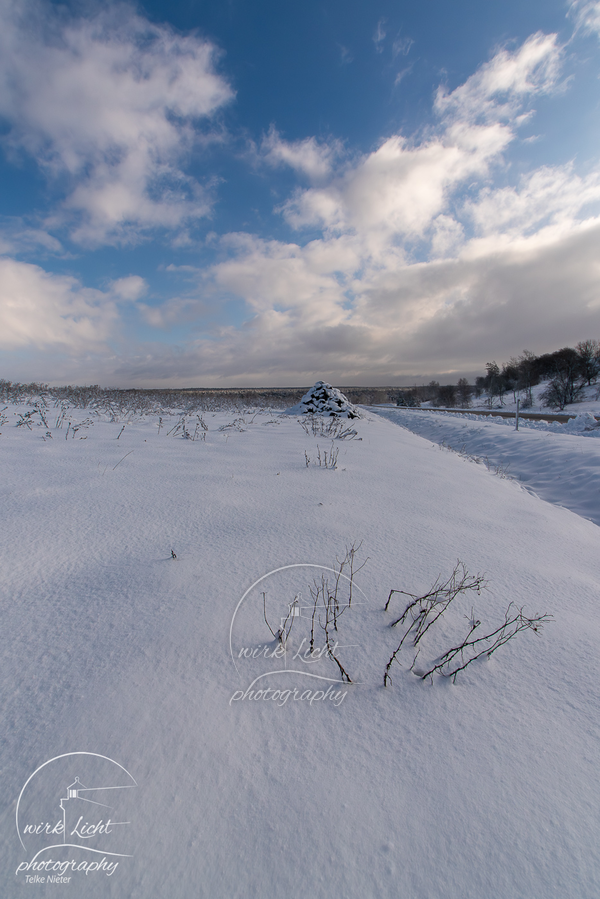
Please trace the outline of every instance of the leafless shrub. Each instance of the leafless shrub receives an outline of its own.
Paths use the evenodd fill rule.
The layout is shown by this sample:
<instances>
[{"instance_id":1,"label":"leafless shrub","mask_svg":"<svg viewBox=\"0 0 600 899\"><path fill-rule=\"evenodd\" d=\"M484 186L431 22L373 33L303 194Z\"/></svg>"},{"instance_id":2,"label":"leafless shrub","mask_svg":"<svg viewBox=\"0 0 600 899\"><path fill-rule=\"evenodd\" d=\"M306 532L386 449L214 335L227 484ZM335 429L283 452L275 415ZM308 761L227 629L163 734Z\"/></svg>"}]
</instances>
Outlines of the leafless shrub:
<instances>
[{"instance_id":1,"label":"leafless shrub","mask_svg":"<svg viewBox=\"0 0 600 899\"><path fill-rule=\"evenodd\" d=\"M455 679L458 673L463 670L470 664L485 655L489 658L491 654L523 630L531 629L538 634L544 624L553 619L553 615L545 614L530 618L526 617L523 613L523 607L517 608L515 604L511 602L507 608L503 623L493 631L480 637L471 639L472 635L481 623L472 616L469 622L469 631L463 640L456 646L445 652L429 669L424 671L413 669L415 674L423 679L429 677L433 678L434 672Z\"/></svg>"},{"instance_id":2,"label":"leafless shrub","mask_svg":"<svg viewBox=\"0 0 600 899\"><path fill-rule=\"evenodd\" d=\"M466 444L463 444L459 451L444 440L443 438L439 445L439 449L445 449L458 455L462 458L475 463L479 464L482 462L481 458L468 452L466 448Z\"/></svg>"},{"instance_id":3,"label":"leafless shrub","mask_svg":"<svg viewBox=\"0 0 600 899\"><path fill-rule=\"evenodd\" d=\"M61 429L66 419L68 408L67 404L63 402L55 404L60 406L60 412L57 417L55 424L55 429Z\"/></svg>"},{"instance_id":4,"label":"leafless shrub","mask_svg":"<svg viewBox=\"0 0 600 899\"><path fill-rule=\"evenodd\" d=\"M276 415L275 410L267 406L259 406L258 408L246 409L244 412L244 416L251 416L249 423L252 424L258 416L268 416L268 419L261 424L270 425L272 424L279 425L282 419L288 417L280 413Z\"/></svg>"},{"instance_id":5,"label":"leafless shrub","mask_svg":"<svg viewBox=\"0 0 600 899\"><path fill-rule=\"evenodd\" d=\"M261 390L250 389L243 391L232 389L123 389L111 387L105 388L98 385L49 387L45 384L37 383L23 384L0 379L0 400L17 404L28 401L35 397L45 395L56 401L64 401L72 407L93 409L103 414L114 415L116 419L124 415L151 415L163 412L194 414L198 412L227 411L238 411L243 408L276 409L285 409L299 400L303 393L303 389L289 390L276 388Z\"/></svg>"},{"instance_id":6,"label":"leafless shrub","mask_svg":"<svg viewBox=\"0 0 600 899\"><path fill-rule=\"evenodd\" d=\"M319 466L323 463L323 467L335 470L337 467L337 463L339 451L338 449L333 447L333 442L329 453L325 450L323 453L323 458L322 460L319 446L317 444L317 455Z\"/></svg>"},{"instance_id":7,"label":"leafless shrub","mask_svg":"<svg viewBox=\"0 0 600 899\"><path fill-rule=\"evenodd\" d=\"M338 461L339 449L335 448L332 440L332 445L329 451L321 451L320 447L317 444L317 457L313 464L317 467L323 467L327 469L336 470ZM312 460L305 449L304 454L306 466L308 468Z\"/></svg>"},{"instance_id":8,"label":"leafless shrub","mask_svg":"<svg viewBox=\"0 0 600 899\"><path fill-rule=\"evenodd\" d=\"M19 414L19 419L15 427L21 427L26 426L30 431L32 428L32 417L34 413L32 409L26 413L23 414Z\"/></svg>"},{"instance_id":9,"label":"leafless shrub","mask_svg":"<svg viewBox=\"0 0 600 899\"><path fill-rule=\"evenodd\" d=\"M196 414L194 430L193 434L190 432L191 424L188 424L187 417L183 414L172 428L167 432L167 436L173 435L174 436L180 435L183 439L194 441L198 440L205 441L206 437L206 431L208 431L208 426L200 414ZM159 417L158 428L159 435L163 423L162 417Z\"/></svg>"},{"instance_id":10,"label":"leafless shrub","mask_svg":"<svg viewBox=\"0 0 600 899\"><path fill-rule=\"evenodd\" d=\"M297 594L289 605L286 617L280 619L280 627L272 626L267 615L267 593L261 593L263 600L263 618L271 634L280 643L286 647L293 626L297 621L296 628L303 628L301 647L308 643L308 648L305 653L309 661L317 661L322 658L331 660L336 665L343 682L352 683L351 678L340 658L336 635L338 631L340 619L352 606L354 578L368 560L357 566L356 557L363 544L352 545L341 559L337 557L330 577L324 574L309 587L311 598L310 603L301 604L301 594ZM321 630L324 635L324 646L317 649L318 635Z\"/></svg>"},{"instance_id":11,"label":"leafless shrub","mask_svg":"<svg viewBox=\"0 0 600 899\"><path fill-rule=\"evenodd\" d=\"M478 594L487 586L484 576L479 574L475 576L470 575L464 564L459 560L449 578L442 583L440 575L427 593L421 596L394 589L390 591L385 607L386 612L394 594L409 596L411 600L400 617L391 623L389 627L395 627L399 624L403 623L410 617L412 622L406 635L416 626L415 645L419 642L424 632L421 625L421 620L425 620L433 609L443 605L443 609L461 593L471 590L476 590Z\"/></svg>"},{"instance_id":12,"label":"leafless shrub","mask_svg":"<svg viewBox=\"0 0 600 899\"><path fill-rule=\"evenodd\" d=\"M352 683L351 678L341 662L337 653L337 641L333 642L332 631L338 632L338 621L342 614L350 608L350 602L341 603L338 594L339 579L336 579L335 587L330 589L328 579L323 576L320 585L317 581L311 589L311 596L313 600L313 613L311 623L311 631L310 648L312 653L314 645L314 634L315 620L317 620L325 636L326 656L336 664L342 680L348 683Z\"/></svg>"},{"instance_id":13,"label":"leafless shrub","mask_svg":"<svg viewBox=\"0 0 600 899\"><path fill-rule=\"evenodd\" d=\"M386 612L395 593L411 598L401 615L391 623L390 627L403 626L403 632L399 643L385 667L383 682L385 687L391 680L390 670L394 662L400 664L399 657L403 646L411 647L412 662L409 669L421 679L432 678L434 674L455 679L457 674L478 658L490 655L523 630L530 629L537 633L545 623L553 618L546 614L529 618L511 602L506 610L503 623L492 631L477 637L472 636L481 624L472 610L467 634L454 646L440 655L433 664L417 670L416 664L422 638L435 624L458 596L474 591L479 595L487 585L483 574L471 575L464 564L459 560L449 578L442 582L440 575L429 591L421 596L400 590L391 590L385 606Z\"/></svg>"},{"instance_id":14,"label":"leafless shrub","mask_svg":"<svg viewBox=\"0 0 600 899\"><path fill-rule=\"evenodd\" d=\"M33 408L24 413L19 413L19 418L16 427L27 427L30 431L35 423L39 427L44 426L48 431L49 427L47 417L47 404L44 398L40 398L33 404Z\"/></svg>"},{"instance_id":15,"label":"leafless shrub","mask_svg":"<svg viewBox=\"0 0 600 899\"><path fill-rule=\"evenodd\" d=\"M367 558L356 568L356 556L362 547L362 542L357 545L353 543L346 551L342 559L336 557L335 571L333 585L330 586L328 577L322 575L320 581L315 581L310 589L312 604L310 639L310 652L314 651L315 629L317 622L325 636L326 654L336 665L343 680L351 684L352 681L337 654L336 644L332 642L332 632L338 632L338 622L343 613L350 609L352 604L354 579L358 571L362 569L368 560Z\"/></svg>"},{"instance_id":16,"label":"leafless shrub","mask_svg":"<svg viewBox=\"0 0 600 899\"><path fill-rule=\"evenodd\" d=\"M222 432L231 429L237 430L242 432L246 429L241 426L246 423L244 417L237 417L234 421L219 427L218 430Z\"/></svg>"},{"instance_id":17,"label":"leafless shrub","mask_svg":"<svg viewBox=\"0 0 600 899\"><path fill-rule=\"evenodd\" d=\"M0 379L0 398L6 402L14 404L21 404L32 401L33 397L40 397L49 393L50 391L47 385L35 383L23 384Z\"/></svg>"},{"instance_id":18,"label":"leafless shrub","mask_svg":"<svg viewBox=\"0 0 600 899\"><path fill-rule=\"evenodd\" d=\"M275 632L268 621L266 610L266 593L263 591L263 613L265 622L274 638L278 640L284 647L290 635L295 618L299 616L299 607L298 596L295 597L293 602L290 604L288 613L285 619L283 619L279 628Z\"/></svg>"},{"instance_id":19,"label":"leafless shrub","mask_svg":"<svg viewBox=\"0 0 600 899\"><path fill-rule=\"evenodd\" d=\"M40 422L47 430L49 427L46 415L48 407L46 402L45 397L41 397L39 400L34 403L34 410L40 418Z\"/></svg>"},{"instance_id":20,"label":"leafless shrub","mask_svg":"<svg viewBox=\"0 0 600 899\"><path fill-rule=\"evenodd\" d=\"M324 436L339 440L354 439L358 434L357 430L345 425L342 419L334 417L325 418L322 416L313 414L298 420L307 435L318 436Z\"/></svg>"},{"instance_id":21,"label":"leafless shrub","mask_svg":"<svg viewBox=\"0 0 600 899\"><path fill-rule=\"evenodd\" d=\"M200 439L205 441L206 437L206 433L208 430L208 426L200 414L196 414L196 422L193 440Z\"/></svg>"},{"instance_id":22,"label":"leafless shrub","mask_svg":"<svg viewBox=\"0 0 600 899\"><path fill-rule=\"evenodd\" d=\"M167 436L173 435L174 436L180 435L183 439L187 439L191 440L192 436L189 431L187 425L186 418L185 414L180 416L179 421L167 432Z\"/></svg>"},{"instance_id":23,"label":"leafless shrub","mask_svg":"<svg viewBox=\"0 0 600 899\"><path fill-rule=\"evenodd\" d=\"M71 422L69 422L69 427L70 425L72 439L74 439L79 430L83 429L85 430L91 426L93 427L94 421L88 418L80 422L74 424ZM69 430L68 428L66 437L68 437Z\"/></svg>"},{"instance_id":24,"label":"leafless shrub","mask_svg":"<svg viewBox=\"0 0 600 899\"><path fill-rule=\"evenodd\" d=\"M167 414L192 416L198 413L228 411L235 415L250 413L252 407L252 414L268 413L277 408L285 409L298 400L302 394L302 390L294 391L276 389L239 391L227 389L216 390L156 389L132 389L104 388L97 385L49 387L39 383L22 384L0 379L0 399L14 404L30 403L39 398L54 402L55 407L78 409L87 409L100 416L106 416L110 421L133 420L140 418Z\"/></svg>"}]
</instances>

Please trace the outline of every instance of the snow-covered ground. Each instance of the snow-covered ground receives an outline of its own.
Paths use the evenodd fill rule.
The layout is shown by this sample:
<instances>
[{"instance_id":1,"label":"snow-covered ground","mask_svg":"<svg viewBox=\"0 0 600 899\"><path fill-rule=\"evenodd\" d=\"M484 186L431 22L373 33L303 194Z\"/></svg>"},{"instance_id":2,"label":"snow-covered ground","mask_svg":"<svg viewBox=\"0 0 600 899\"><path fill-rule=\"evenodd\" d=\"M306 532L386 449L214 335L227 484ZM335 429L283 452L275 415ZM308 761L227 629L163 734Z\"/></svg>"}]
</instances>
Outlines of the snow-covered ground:
<instances>
[{"instance_id":1,"label":"snow-covered ground","mask_svg":"<svg viewBox=\"0 0 600 899\"><path fill-rule=\"evenodd\" d=\"M110 422L85 410L70 411L71 426L14 426L26 409L9 407L1 429L2 699L2 843L0 895L13 899L36 885L78 897L299 899L305 897L436 899L596 899L600 894L600 687L596 673L600 628L600 514L595 439L421 412L387 411L349 422L346 440L305 431L294 415L204 412L206 431L189 416L185 440L174 416ZM448 576L459 558L472 574L485 574L489 589L459 598L422 642L419 666L435 659L475 617L488 631L499 625L510 602L527 614L555 616L538 634L528 629L452 679L421 680L410 671L411 652L391 668L392 684L383 688L384 669L402 634L388 626L405 605L396 593L387 612L382 611L391 589L424 594L439 575ZM354 683L344 684L332 659L305 655L310 594L351 545L360 546L353 602L339 620L338 653ZM97 830L86 844L81 824L67 847L62 835L33 834L25 828L63 820L60 802L76 778L89 789L138 784L128 795L126 824L109 836ZM282 657L264 618L276 629L294 599L301 610ZM72 863L62 884L30 880L57 875L29 866L33 860ZM120 793L109 811L88 805L90 822L122 813ZM488 455L489 467L440 449L440 439L471 455ZM90 860L118 863L114 871L72 870ZM493 474L508 461L514 480Z\"/></svg>"},{"instance_id":2,"label":"snow-covered ground","mask_svg":"<svg viewBox=\"0 0 600 899\"><path fill-rule=\"evenodd\" d=\"M453 450L469 462L481 464L501 477L513 479L523 488L545 500L565 507L600 525L600 441L591 438L600 438L600 425L590 412L580 413L566 424L520 419L517 431L514 420L497 417L395 408L379 408L377 413L445 449Z\"/></svg>"}]
</instances>

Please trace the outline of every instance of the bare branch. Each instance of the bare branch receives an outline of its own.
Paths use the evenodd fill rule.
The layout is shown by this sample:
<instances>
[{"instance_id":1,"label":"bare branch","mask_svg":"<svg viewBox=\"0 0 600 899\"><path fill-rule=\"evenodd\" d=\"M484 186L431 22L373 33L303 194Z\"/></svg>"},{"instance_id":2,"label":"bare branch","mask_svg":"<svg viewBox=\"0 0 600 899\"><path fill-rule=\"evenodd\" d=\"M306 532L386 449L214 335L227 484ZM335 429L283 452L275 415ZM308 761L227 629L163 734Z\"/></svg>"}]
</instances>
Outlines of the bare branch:
<instances>
[{"instance_id":1,"label":"bare branch","mask_svg":"<svg viewBox=\"0 0 600 899\"><path fill-rule=\"evenodd\" d=\"M439 575L429 592L421 596L398 590L391 590L385 607L387 611L394 592L411 598L401 615L390 626L404 625L404 630L398 646L392 654L384 670L384 687L391 681L390 671L394 662L400 663L398 658L402 647L410 641L416 648L424 636L447 610L457 596L473 590L479 594L487 585L483 575L470 575L464 564L459 560L449 578L442 583ZM517 609L512 601L506 610L503 623L491 631L481 636L473 636L482 623L476 618L472 607L468 632L458 644L445 651L426 671L417 670L415 666L420 646L413 658L410 670L422 679L438 674L442 676L455 678L457 674L477 659L485 655L489 656L521 631L531 629L537 633L544 624L553 619L551 615L545 614L530 618L525 615L522 608Z\"/></svg>"}]
</instances>

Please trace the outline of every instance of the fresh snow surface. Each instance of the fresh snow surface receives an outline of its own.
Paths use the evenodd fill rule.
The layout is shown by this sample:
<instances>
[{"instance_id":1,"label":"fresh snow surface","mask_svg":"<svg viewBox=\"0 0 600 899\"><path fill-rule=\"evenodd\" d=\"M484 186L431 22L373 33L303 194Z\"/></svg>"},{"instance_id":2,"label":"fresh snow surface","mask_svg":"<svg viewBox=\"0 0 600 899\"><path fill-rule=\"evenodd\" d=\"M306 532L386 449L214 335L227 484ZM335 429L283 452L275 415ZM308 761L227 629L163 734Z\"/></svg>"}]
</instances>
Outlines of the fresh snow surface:
<instances>
[{"instance_id":1,"label":"fresh snow surface","mask_svg":"<svg viewBox=\"0 0 600 899\"><path fill-rule=\"evenodd\" d=\"M469 462L482 464L501 477L513 479L523 488L545 500L565 507L600 525L600 440L600 424L590 412L581 413L564 424L521 419L517 431L514 419L486 416L390 408L377 408L379 414L446 449L456 452Z\"/></svg>"},{"instance_id":2,"label":"fresh snow surface","mask_svg":"<svg viewBox=\"0 0 600 899\"><path fill-rule=\"evenodd\" d=\"M71 427L14 427L23 409L8 408L0 437L2 542L2 840L0 896L32 895L24 873L14 874L47 840L27 836L22 849L15 825L16 802L29 776L47 761L65 753L94 752L122 764L139 786L130 795L128 837L133 857L120 859L114 874L74 872L60 895L144 899L301 899L372 899L596 899L600 894L600 683L596 672L600 634L600 541L598 496L594 439L443 418L446 440L501 461L510 449L511 474L524 470L537 494L545 477L552 504L530 494L521 484L440 448L435 423L425 438L410 431L430 413L366 415L351 424L357 435L342 440L311 434L291 415L239 412L203 413L208 430L169 433L178 417L155 417L110 422L86 410L70 410ZM448 576L459 558L472 574L485 573L489 589L457 600L423 642L419 665L435 658L476 616L488 630L500 623L510 601L530 615L554 615L538 634L528 630L452 679L421 680L410 672L411 653L391 669L393 684L383 688L383 670L401 635L388 624L403 609L403 596L394 595L389 613L382 611L391 589L424 594L439 575ZM323 657L311 667L296 657L308 619L298 618L283 659L246 659L244 649L277 649L262 613L276 626L285 604L308 602L311 589L351 544L361 544L352 605L339 621L339 654L356 684L343 685L333 661ZM59 781L38 773L20 801L21 826L60 819L58 803L76 776L85 784L84 770L69 759ZM550 486L570 464L583 481L580 515L566 508L567 490ZM281 699L284 690L316 691L310 673L330 678L337 700ZM97 859L88 849L61 847L43 851L40 858ZM279 699L235 699L257 681L280 690ZM319 453L338 451L337 468L318 466Z\"/></svg>"}]
</instances>

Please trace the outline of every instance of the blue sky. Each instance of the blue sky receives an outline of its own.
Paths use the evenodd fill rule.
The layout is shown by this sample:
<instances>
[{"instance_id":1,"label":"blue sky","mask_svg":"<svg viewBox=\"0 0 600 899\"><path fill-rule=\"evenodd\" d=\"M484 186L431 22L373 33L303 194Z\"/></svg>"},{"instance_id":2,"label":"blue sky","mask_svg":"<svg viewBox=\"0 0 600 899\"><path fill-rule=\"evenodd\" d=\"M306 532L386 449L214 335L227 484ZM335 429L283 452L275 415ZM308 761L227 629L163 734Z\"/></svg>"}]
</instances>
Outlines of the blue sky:
<instances>
[{"instance_id":1,"label":"blue sky","mask_svg":"<svg viewBox=\"0 0 600 899\"><path fill-rule=\"evenodd\" d=\"M321 377L339 384L402 384L476 376L490 360L504 361L526 349L539 353L600 335L600 0L475 3L426 0L421 3L341 0L292 4L251 0L148 2L143 5L0 0L3 26L0 32L0 378L128 386L304 386Z\"/></svg>"}]
</instances>

